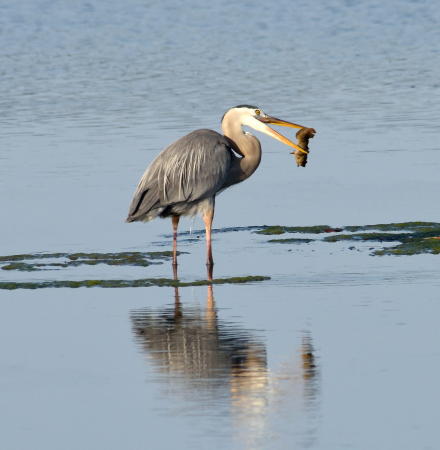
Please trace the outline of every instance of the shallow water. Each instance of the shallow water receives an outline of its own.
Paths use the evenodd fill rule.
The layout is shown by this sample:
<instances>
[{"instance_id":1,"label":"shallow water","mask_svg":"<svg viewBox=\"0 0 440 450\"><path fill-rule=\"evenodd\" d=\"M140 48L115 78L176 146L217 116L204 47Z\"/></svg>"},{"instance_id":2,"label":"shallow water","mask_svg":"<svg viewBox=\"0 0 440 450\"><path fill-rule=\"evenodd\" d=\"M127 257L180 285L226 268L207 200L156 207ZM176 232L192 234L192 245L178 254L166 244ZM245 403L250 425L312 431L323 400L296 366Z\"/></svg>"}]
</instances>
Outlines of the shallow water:
<instances>
[{"instance_id":1,"label":"shallow water","mask_svg":"<svg viewBox=\"0 0 440 450\"><path fill-rule=\"evenodd\" d=\"M261 166L251 179L219 196L216 206L215 227L328 224L332 227L407 221L440 221L438 203L439 68L440 7L429 1L389 1L277 2L276 6L256 2L94 1L0 1L0 211L1 255L28 253L113 253L169 250L170 223L158 220L147 225L124 223L130 197L143 170L161 148L195 128L219 128L219 120L226 108L243 103L257 104L267 113L316 128L307 167L298 169L286 146L260 135L264 153ZM2 449L146 448L187 448L434 449L439 447L436 419L440 358L437 329L439 276L438 255L370 256L373 251L393 243L354 242L267 243L272 238L311 238L307 235L263 236L246 229L214 234L215 278L266 275L271 280L243 285L109 289L78 289L0 290L0 414ZM91 265L25 273L0 270L0 281L172 278L171 266L166 261L146 267ZM184 283L205 278L203 234L181 235L179 277ZM201 229L200 219L182 221L182 231Z\"/></svg>"}]
</instances>

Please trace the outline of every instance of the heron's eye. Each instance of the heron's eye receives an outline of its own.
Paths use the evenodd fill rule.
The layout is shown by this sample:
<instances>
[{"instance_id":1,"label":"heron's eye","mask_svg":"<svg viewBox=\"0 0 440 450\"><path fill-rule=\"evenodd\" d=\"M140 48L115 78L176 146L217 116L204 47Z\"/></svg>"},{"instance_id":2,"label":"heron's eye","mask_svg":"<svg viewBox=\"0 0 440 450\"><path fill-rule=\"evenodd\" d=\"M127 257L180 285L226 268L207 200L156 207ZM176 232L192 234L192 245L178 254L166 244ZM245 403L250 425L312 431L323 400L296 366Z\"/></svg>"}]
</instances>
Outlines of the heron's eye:
<instances>
[{"instance_id":1,"label":"heron's eye","mask_svg":"<svg viewBox=\"0 0 440 450\"><path fill-rule=\"evenodd\" d=\"M258 109L257 110L256 108L255 113L258 117L261 113L262 112Z\"/></svg>"}]
</instances>

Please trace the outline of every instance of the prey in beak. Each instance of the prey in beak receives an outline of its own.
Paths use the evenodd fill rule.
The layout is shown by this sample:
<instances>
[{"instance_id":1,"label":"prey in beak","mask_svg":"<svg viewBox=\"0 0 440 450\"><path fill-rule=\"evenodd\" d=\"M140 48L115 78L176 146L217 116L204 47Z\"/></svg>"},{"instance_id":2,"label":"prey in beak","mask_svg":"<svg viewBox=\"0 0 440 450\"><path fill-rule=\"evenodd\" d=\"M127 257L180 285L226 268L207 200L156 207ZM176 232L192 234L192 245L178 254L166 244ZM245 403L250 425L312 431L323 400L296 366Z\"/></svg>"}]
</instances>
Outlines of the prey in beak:
<instances>
[{"instance_id":1,"label":"prey in beak","mask_svg":"<svg viewBox=\"0 0 440 450\"><path fill-rule=\"evenodd\" d=\"M308 144L310 139L314 137L316 133L315 129L311 128L301 128L296 134L298 142L298 146L303 149L306 153L297 151L291 152L295 156L296 162L298 167L305 167L307 163L307 159L309 151Z\"/></svg>"}]
</instances>

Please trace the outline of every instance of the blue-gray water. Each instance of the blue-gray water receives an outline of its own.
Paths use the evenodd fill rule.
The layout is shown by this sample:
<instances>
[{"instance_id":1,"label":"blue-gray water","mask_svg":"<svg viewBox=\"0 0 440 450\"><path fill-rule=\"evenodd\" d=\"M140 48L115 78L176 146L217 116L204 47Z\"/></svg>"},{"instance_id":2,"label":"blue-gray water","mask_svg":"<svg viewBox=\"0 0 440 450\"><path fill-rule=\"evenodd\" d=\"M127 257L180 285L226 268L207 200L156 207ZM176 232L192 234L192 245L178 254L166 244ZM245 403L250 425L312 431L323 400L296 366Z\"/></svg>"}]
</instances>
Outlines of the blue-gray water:
<instances>
[{"instance_id":1,"label":"blue-gray water","mask_svg":"<svg viewBox=\"0 0 440 450\"><path fill-rule=\"evenodd\" d=\"M296 168L288 148L261 135L263 162L252 178L221 195L217 200L215 226L346 224L388 223L409 220L440 220L438 201L440 95L440 6L430 1L205 2L147 1L21 1L0 1L0 211L1 255L35 252L161 250L169 247L169 221L135 224L123 223L131 195L142 172L160 149L194 128L218 128L224 110L241 103L256 104L270 114L317 129L307 168ZM438 387L440 361L438 325L440 272L437 256L372 257L367 249L353 250L343 244L269 245L266 238L244 231L214 235L215 276L270 275L272 280L259 284L188 288L104 289L0 291L0 444L7 450L100 448L107 449L234 448L241 449L437 449L440 444L437 431ZM70 278L169 277L172 269L166 263L145 270L96 266L40 273L16 274L0 271L1 280ZM205 277L203 236L194 242L182 241L179 276L186 281ZM191 220L182 221L182 231L191 228ZM198 218L192 228L202 227Z\"/></svg>"}]
</instances>

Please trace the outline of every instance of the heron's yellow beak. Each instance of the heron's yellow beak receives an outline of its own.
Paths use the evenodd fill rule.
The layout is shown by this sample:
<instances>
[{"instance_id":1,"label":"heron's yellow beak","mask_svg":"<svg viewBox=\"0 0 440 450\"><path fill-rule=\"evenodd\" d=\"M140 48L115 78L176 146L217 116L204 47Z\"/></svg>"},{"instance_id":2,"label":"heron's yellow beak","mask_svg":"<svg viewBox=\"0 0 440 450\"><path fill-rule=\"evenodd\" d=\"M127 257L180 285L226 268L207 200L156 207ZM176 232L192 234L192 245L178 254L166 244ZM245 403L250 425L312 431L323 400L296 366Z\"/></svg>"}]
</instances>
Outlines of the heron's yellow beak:
<instances>
[{"instance_id":1,"label":"heron's yellow beak","mask_svg":"<svg viewBox=\"0 0 440 450\"><path fill-rule=\"evenodd\" d=\"M305 128L304 126L286 121L270 116L266 115L265 117L258 117L258 121L259 120L264 123L269 123L271 124L283 126L295 128Z\"/></svg>"},{"instance_id":2,"label":"heron's yellow beak","mask_svg":"<svg viewBox=\"0 0 440 450\"><path fill-rule=\"evenodd\" d=\"M299 151L307 154L308 152L300 147L284 136L279 133L268 126L266 126L264 130L265 133L272 137L289 146L290 146ZM272 124L276 125L289 127L294 128L305 128L304 126L300 125L273 117L267 115L263 117L256 117L259 121L265 124Z\"/></svg>"}]
</instances>

